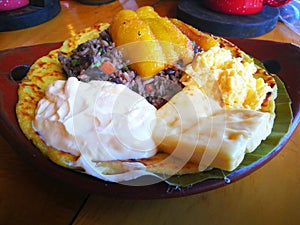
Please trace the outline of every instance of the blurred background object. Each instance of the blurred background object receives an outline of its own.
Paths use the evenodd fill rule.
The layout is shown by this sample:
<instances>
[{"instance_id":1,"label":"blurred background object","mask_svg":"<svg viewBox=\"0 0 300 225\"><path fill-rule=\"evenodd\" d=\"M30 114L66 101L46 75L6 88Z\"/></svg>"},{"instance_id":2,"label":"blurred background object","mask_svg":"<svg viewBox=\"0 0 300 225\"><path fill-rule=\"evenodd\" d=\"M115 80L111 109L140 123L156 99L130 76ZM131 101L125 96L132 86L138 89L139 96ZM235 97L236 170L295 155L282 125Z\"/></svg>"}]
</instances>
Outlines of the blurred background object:
<instances>
[{"instance_id":1,"label":"blurred background object","mask_svg":"<svg viewBox=\"0 0 300 225\"><path fill-rule=\"evenodd\" d=\"M291 29L300 36L300 0L293 0L293 1L286 5L280 8L280 17L279 15L280 20L284 23Z\"/></svg>"},{"instance_id":2,"label":"blurred background object","mask_svg":"<svg viewBox=\"0 0 300 225\"><path fill-rule=\"evenodd\" d=\"M114 0L76 0L79 2L83 4L94 5L99 5L106 4L116 1Z\"/></svg>"},{"instance_id":3,"label":"blurred background object","mask_svg":"<svg viewBox=\"0 0 300 225\"><path fill-rule=\"evenodd\" d=\"M20 8L25 6L29 4L29 0L1 0L0 3L0 12L2 11L6 11Z\"/></svg>"},{"instance_id":4,"label":"blurred background object","mask_svg":"<svg viewBox=\"0 0 300 225\"><path fill-rule=\"evenodd\" d=\"M289 3L292 0L204 0L204 5L210 9L214 10L215 11L227 14L240 15L246 15L255 14L261 12L265 6L278 7L282 6Z\"/></svg>"},{"instance_id":5,"label":"blurred background object","mask_svg":"<svg viewBox=\"0 0 300 225\"><path fill-rule=\"evenodd\" d=\"M0 31L10 31L22 29L38 25L45 22L50 20L56 16L60 12L61 8L59 0L30 0L30 3L16 9L5 11L0 12ZM0 1L1 3L6 1Z\"/></svg>"},{"instance_id":6,"label":"blurred background object","mask_svg":"<svg viewBox=\"0 0 300 225\"><path fill-rule=\"evenodd\" d=\"M177 7L177 18L199 29L219 36L237 38L251 38L260 36L273 30L278 22L279 16L279 8L274 6L281 6L282 4L286 4L291 1L279 0L265 0L274 3L268 5L264 5L263 0L190 0L180 0ZM242 2L246 2L250 3L247 6L252 10L248 11L242 11L246 8L239 4ZM255 14L252 7L255 3L260 2L259 7L254 10L259 10ZM230 14L230 9L234 9ZM219 12L222 10L227 13Z\"/></svg>"}]
</instances>

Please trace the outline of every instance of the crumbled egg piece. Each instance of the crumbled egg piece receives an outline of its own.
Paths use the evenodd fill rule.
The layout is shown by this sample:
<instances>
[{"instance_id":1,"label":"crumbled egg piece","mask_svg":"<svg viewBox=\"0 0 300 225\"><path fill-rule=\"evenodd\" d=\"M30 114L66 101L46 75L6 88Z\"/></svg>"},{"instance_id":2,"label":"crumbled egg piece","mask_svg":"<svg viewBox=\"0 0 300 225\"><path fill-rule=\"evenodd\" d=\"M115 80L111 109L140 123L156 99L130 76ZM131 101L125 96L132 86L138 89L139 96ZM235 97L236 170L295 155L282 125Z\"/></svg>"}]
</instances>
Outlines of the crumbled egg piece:
<instances>
[{"instance_id":1,"label":"crumbled egg piece","mask_svg":"<svg viewBox=\"0 0 300 225\"><path fill-rule=\"evenodd\" d=\"M268 92L272 92L272 88L266 84L262 78L255 79L253 76L256 72L257 68L253 62L249 62L243 61L243 58L239 57L237 58L233 56L230 50L216 46L205 52L198 53L192 63L186 67L184 76L182 80L186 86L196 84L201 88L205 90L207 86L211 86L210 82L213 80L218 83L219 91L225 104L225 108L230 109L237 109L241 108L255 110L259 110Z\"/></svg>"}]
</instances>

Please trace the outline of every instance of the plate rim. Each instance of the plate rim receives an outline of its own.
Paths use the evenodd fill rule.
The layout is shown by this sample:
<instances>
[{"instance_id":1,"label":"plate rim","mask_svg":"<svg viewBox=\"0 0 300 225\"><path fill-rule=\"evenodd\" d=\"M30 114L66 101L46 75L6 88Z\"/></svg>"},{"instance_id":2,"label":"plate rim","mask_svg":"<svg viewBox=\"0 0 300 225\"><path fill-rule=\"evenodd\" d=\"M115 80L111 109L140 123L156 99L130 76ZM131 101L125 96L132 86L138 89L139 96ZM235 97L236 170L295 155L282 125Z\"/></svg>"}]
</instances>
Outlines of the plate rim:
<instances>
[{"instance_id":1,"label":"plate rim","mask_svg":"<svg viewBox=\"0 0 300 225\"><path fill-rule=\"evenodd\" d=\"M38 168L38 170L60 181L73 186L79 183L74 178L88 185L77 187L80 189L90 193L119 198L136 199L155 199L181 197L200 193L208 191L228 185L225 179L209 179L193 185L194 186L183 188L173 187L164 182L161 182L154 185L137 187L127 186L120 184L107 182L82 173L65 168L55 164L46 157L25 137L18 124L8 124L2 109L0 112L0 122L1 134L6 140L25 160L30 162L30 164ZM277 155L282 149L288 141L290 137L298 126L300 119L300 110L297 106L291 109L294 116L289 130L274 149L266 156L246 168L240 169L238 173L233 173L226 176L231 180L230 184L245 177L260 168ZM269 45L280 45L297 47L300 55L300 49L298 46L288 43L260 40L254 40L250 39L238 40L230 38L229 40L239 46L238 42L252 42ZM0 55L8 51L17 51L22 49L50 47L54 49L63 42L56 42L54 43L48 43L3 50L0 51ZM26 151L19 149L23 148L23 141L31 143L31 147L39 151L31 151L26 145ZM24 136L16 142L12 141L15 136L21 134ZM7 76L6 79L11 80L8 82L13 82L8 74L2 74L2 71L0 67L0 76ZM0 99L2 94L2 86L0 86ZM91 188L95 185L103 189ZM2 108L1 101L0 103L0 108ZM28 150L30 154L27 153Z\"/></svg>"}]
</instances>

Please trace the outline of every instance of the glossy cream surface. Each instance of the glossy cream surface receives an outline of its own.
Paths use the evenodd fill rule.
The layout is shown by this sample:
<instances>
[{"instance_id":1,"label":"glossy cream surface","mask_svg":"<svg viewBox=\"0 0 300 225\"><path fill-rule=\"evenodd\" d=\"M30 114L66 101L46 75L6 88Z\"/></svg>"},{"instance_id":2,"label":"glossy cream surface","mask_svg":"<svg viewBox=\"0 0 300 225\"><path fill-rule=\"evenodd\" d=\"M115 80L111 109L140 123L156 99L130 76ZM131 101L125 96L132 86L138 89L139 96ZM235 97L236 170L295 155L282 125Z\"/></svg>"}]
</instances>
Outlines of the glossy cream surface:
<instances>
[{"instance_id":1,"label":"glossy cream surface","mask_svg":"<svg viewBox=\"0 0 300 225\"><path fill-rule=\"evenodd\" d=\"M66 81L60 80L49 85L44 98L39 102L33 126L47 144L48 145L60 150L65 151L77 156L83 155L92 161L124 160L128 159L147 158L153 156L156 152L156 146L152 139L152 129L155 118L156 109L142 97L124 86L103 81L92 81L88 83L81 82L74 78L70 78Z\"/></svg>"}]
</instances>

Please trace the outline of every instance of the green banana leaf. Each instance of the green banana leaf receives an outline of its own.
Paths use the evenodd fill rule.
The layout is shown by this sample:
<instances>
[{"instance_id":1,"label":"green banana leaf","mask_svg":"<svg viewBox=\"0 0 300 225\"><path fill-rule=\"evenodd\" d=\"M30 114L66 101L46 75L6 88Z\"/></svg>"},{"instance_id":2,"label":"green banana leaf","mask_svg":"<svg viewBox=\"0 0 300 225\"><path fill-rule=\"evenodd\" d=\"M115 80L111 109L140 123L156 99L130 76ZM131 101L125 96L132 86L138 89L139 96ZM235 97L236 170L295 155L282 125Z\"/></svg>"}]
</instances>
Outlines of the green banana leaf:
<instances>
[{"instance_id":1,"label":"green banana leaf","mask_svg":"<svg viewBox=\"0 0 300 225\"><path fill-rule=\"evenodd\" d=\"M275 111L276 115L273 128L271 133L266 140L263 141L254 152L246 154L244 159L240 165L234 171L230 172L223 171L219 169L214 169L207 171L194 174L178 176L172 176L165 181L170 185L185 187L201 182L208 179L224 179L225 182L230 182L230 177L242 172L246 170L252 166L256 163L261 163L259 161L269 157L272 152L276 150L280 143L282 139L288 132L291 124L293 116L292 117L291 101L289 97L286 89L282 81L276 75L275 79L278 89L278 93L277 97L275 101L276 105Z\"/></svg>"}]
</instances>

